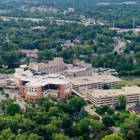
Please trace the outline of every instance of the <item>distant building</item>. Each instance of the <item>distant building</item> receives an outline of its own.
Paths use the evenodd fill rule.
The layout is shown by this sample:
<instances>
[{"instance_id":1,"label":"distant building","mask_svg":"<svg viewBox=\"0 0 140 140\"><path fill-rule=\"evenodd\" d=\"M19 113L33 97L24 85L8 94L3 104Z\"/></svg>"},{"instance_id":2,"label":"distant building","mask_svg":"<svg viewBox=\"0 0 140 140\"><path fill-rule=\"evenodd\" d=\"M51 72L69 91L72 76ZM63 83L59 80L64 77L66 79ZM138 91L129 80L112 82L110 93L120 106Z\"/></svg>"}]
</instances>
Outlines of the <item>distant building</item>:
<instances>
[{"instance_id":1,"label":"distant building","mask_svg":"<svg viewBox=\"0 0 140 140\"><path fill-rule=\"evenodd\" d=\"M129 107L131 108L127 109L133 113L139 114L140 116L140 106L132 106L134 107Z\"/></svg>"},{"instance_id":2,"label":"distant building","mask_svg":"<svg viewBox=\"0 0 140 140\"><path fill-rule=\"evenodd\" d=\"M31 70L33 70L37 72L41 72L52 73L56 73L61 72L67 69L67 68L64 62L63 63L63 58L54 58L54 60L52 61L47 62L49 63L43 63L31 62L29 63L29 67L27 67Z\"/></svg>"},{"instance_id":3,"label":"distant building","mask_svg":"<svg viewBox=\"0 0 140 140\"><path fill-rule=\"evenodd\" d=\"M92 76L92 68L80 67L74 67L70 69L69 69L64 72L66 75L67 76L72 78L73 77L79 77L88 76Z\"/></svg>"},{"instance_id":4,"label":"distant building","mask_svg":"<svg viewBox=\"0 0 140 140\"><path fill-rule=\"evenodd\" d=\"M88 76L92 76L92 72L93 74L91 64L87 63L85 63L82 59L82 61L78 59L74 59L76 60L73 60L73 65L67 65L67 70L65 72L66 76L71 77L71 78L74 77L79 77Z\"/></svg>"},{"instance_id":5,"label":"distant building","mask_svg":"<svg viewBox=\"0 0 140 140\"><path fill-rule=\"evenodd\" d=\"M140 87L136 86L131 86L133 87L122 87L122 89L115 89L111 90L113 89L107 90L100 90L88 89L87 92L87 100L94 104L94 105L98 107L106 104L111 105L116 105L116 104L118 101L118 96L120 95L124 95L126 97L127 103L136 103L139 98L140 100Z\"/></svg>"},{"instance_id":6,"label":"distant building","mask_svg":"<svg viewBox=\"0 0 140 140\"><path fill-rule=\"evenodd\" d=\"M0 74L0 87L3 87L9 85L11 82L10 77L9 77L5 74Z\"/></svg>"},{"instance_id":7,"label":"distant building","mask_svg":"<svg viewBox=\"0 0 140 140\"><path fill-rule=\"evenodd\" d=\"M30 50L25 49L21 49L20 52L23 52L21 53L26 54L27 57L37 58L38 56L39 49L38 51L38 49Z\"/></svg>"},{"instance_id":8,"label":"distant building","mask_svg":"<svg viewBox=\"0 0 140 140\"><path fill-rule=\"evenodd\" d=\"M74 61L73 59L73 65L76 66L81 66L91 68L93 66L89 63L85 63L84 60L75 59Z\"/></svg>"},{"instance_id":9,"label":"distant building","mask_svg":"<svg viewBox=\"0 0 140 140\"><path fill-rule=\"evenodd\" d=\"M31 30L37 30L37 29L42 31L46 30L46 27L42 26L37 26L35 27L31 27Z\"/></svg>"},{"instance_id":10,"label":"distant building","mask_svg":"<svg viewBox=\"0 0 140 140\"><path fill-rule=\"evenodd\" d=\"M68 12L74 12L74 8L68 8Z\"/></svg>"},{"instance_id":11,"label":"distant building","mask_svg":"<svg viewBox=\"0 0 140 140\"><path fill-rule=\"evenodd\" d=\"M40 75L32 75L34 74L30 71L25 71L21 68L17 68L14 75L14 81L17 87L18 85L20 94L22 94L28 102L36 102L37 99L41 97L51 98L53 99L60 100L67 99L69 98L71 94L71 90L70 81L66 80L64 76L57 74Z\"/></svg>"}]
</instances>

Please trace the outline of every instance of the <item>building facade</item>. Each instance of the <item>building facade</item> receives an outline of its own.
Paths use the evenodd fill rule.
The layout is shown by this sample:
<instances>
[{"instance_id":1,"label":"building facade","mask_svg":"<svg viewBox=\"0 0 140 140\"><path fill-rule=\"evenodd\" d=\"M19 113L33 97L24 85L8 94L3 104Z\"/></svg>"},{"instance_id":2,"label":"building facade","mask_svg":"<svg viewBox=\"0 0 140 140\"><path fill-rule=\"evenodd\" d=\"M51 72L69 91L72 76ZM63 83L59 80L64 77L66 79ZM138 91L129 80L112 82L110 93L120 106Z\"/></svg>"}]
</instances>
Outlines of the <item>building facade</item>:
<instances>
[{"instance_id":1,"label":"building facade","mask_svg":"<svg viewBox=\"0 0 140 140\"><path fill-rule=\"evenodd\" d=\"M136 103L140 98L140 88L137 86L134 86L130 87L122 87L122 89L106 90L97 90L91 89L87 90L87 100L94 104L95 106L99 107L103 105L107 105L106 104L108 105L115 106L118 101L118 96L120 95L124 95L126 97L127 103Z\"/></svg>"},{"instance_id":2,"label":"building facade","mask_svg":"<svg viewBox=\"0 0 140 140\"><path fill-rule=\"evenodd\" d=\"M61 72L67 69L67 68L64 62L63 63L63 58L54 58L54 60L52 61L47 62L49 63L43 63L31 62L29 63L29 67L27 67L31 70L33 70L37 72L41 72L52 73L56 73Z\"/></svg>"},{"instance_id":3,"label":"building facade","mask_svg":"<svg viewBox=\"0 0 140 140\"><path fill-rule=\"evenodd\" d=\"M108 75L104 74L106 75L101 75L89 76L81 77L73 78L71 81L72 85L72 89L77 90L75 91L80 91L81 88L84 89L82 88L87 89L102 89L104 84L108 85L111 89L112 88L117 84L122 83L122 80L112 75L106 74Z\"/></svg>"},{"instance_id":4,"label":"building facade","mask_svg":"<svg viewBox=\"0 0 140 140\"><path fill-rule=\"evenodd\" d=\"M11 84L11 81L9 77L5 74L0 74L0 87L3 87Z\"/></svg>"},{"instance_id":5,"label":"building facade","mask_svg":"<svg viewBox=\"0 0 140 140\"><path fill-rule=\"evenodd\" d=\"M24 70L20 68L21 69L16 69L16 71L14 75L14 80L16 84L19 88L20 95L21 94L22 94L28 102L36 102L37 98L43 97L50 98L58 100L68 99L69 98L71 94L71 90L70 81L66 80L65 77L57 74L50 74L43 76L39 75L34 77L31 71L24 71Z\"/></svg>"},{"instance_id":6,"label":"building facade","mask_svg":"<svg viewBox=\"0 0 140 140\"><path fill-rule=\"evenodd\" d=\"M75 68L75 67L72 68L65 71L65 75L68 77L72 77L70 78L75 77L79 77L88 76L92 76L93 71L92 73L92 68L78 67Z\"/></svg>"}]
</instances>

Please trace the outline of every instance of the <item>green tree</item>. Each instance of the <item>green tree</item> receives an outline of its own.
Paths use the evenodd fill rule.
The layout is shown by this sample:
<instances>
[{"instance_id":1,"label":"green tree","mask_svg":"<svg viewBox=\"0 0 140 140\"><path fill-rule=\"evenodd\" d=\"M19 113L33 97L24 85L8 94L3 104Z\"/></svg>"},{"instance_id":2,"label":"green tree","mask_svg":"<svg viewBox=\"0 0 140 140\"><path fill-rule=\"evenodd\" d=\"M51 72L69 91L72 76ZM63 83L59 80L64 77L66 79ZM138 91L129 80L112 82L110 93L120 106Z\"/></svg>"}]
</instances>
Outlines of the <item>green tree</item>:
<instances>
[{"instance_id":1,"label":"green tree","mask_svg":"<svg viewBox=\"0 0 140 140\"><path fill-rule=\"evenodd\" d=\"M27 132L34 129L36 125L34 124L36 123L29 119L23 119L20 125L20 126L22 130L22 132Z\"/></svg>"},{"instance_id":2,"label":"green tree","mask_svg":"<svg viewBox=\"0 0 140 140\"><path fill-rule=\"evenodd\" d=\"M102 140L125 140L117 134L112 134L110 135L105 136Z\"/></svg>"},{"instance_id":3,"label":"green tree","mask_svg":"<svg viewBox=\"0 0 140 140\"><path fill-rule=\"evenodd\" d=\"M6 100L1 100L0 104L0 108L3 112L4 110L4 114L5 116L6 107L7 105L15 101L12 99L8 99Z\"/></svg>"},{"instance_id":4,"label":"green tree","mask_svg":"<svg viewBox=\"0 0 140 140\"><path fill-rule=\"evenodd\" d=\"M102 130L105 126L98 120L92 120L91 119L90 124L92 128L93 132L98 132Z\"/></svg>"},{"instance_id":5,"label":"green tree","mask_svg":"<svg viewBox=\"0 0 140 140\"><path fill-rule=\"evenodd\" d=\"M119 95L118 98L120 109L125 109L126 107L126 102L127 104L126 97L123 95Z\"/></svg>"},{"instance_id":6,"label":"green tree","mask_svg":"<svg viewBox=\"0 0 140 140\"><path fill-rule=\"evenodd\" d=\"M36 135L38 134L33 134L31 133L28 138L28 140L43 140L45 139L41 136Z\"/></svg>"},{"instance_id":7,"label":"green tree","mask_svg":"<svg viewBox=\"0 0 140 140\"><path fill-rule=\"evenodd\" d=\"M12 116L14 116L17 112L18 114L20 110L20 106L17 104L12 103L10 104L6 107L6 113Z\"/></svg>"},{"instance_id":8,"label":"green tree","mask_svg":"<svg viewBox=\"0 0 140 140\"><path fill-rule=\"evenodd\" d=\"M86 104L85 100L81 98L74 98L70 99L70 102L69 102L72 107L72 108L74 111L75 112L79 112L80 111L82 107L84 107Z\"/></svg>"},{"instance_id":9,"label":"green tree","mask_svg":"<svg viewBox=\"0 0 140 140\"><path fill-rule=\"evenodd\" d=\"M7 92L5 96L8 100L9 98L9 94Z\"/></svg>"},{"instance_id":10,"label":"green tree","mask_svg":"<svg viewBox=\"0 0 140 140\"><path fill-rule=\"evenodd\" d=\"M113 108L109 108L108 107L107 112L109 115L113 115L115 111Z\"/></svg>"},{"instance_id":11,"label":"green tree","mask_svg":"<svg viewBox=\"0 0 140 140\"><path fill-rule=\"evenodd\" d=\"M62 51L62 47L61 46L57 46L56 49L57 52L61 52Z\"/></svg>"},{"instance_id":12,"label":"green tree","mask_svg":"<svg viewBox=\"0 0 140 140\"><path fill-rule=\"evenodd\" d=\"M53 138L53 134L57 133L58 132L59 132L57 127L51 124L49 124L41 126L40 130L39 128L40 135L44 137L45 139L50 140Z\"/></svg>"},{"instance_id":13,"label":"green tree","mask_svg":"<svg viewBox=\"0 0 140 140\"><path fill-rule=\"evenodd\" d=\"M106 115L102 117L102 122L106 127L110 127L114 125L115 123L115 122L112 117L108 116L110 115Z\"/></svg>"},{"instance_id":14,"label":"green tree","mask_svg":"<svg viewBox=\"0 0 140 140\"><path fill-rule=\"evenodd\" d=\"M65 129L69 129L70 128L72 124L72 120L68 114L64 114L62 118L63 122L62 123L63 128Z\"/></svg>"},{"instance_id":15,"label":"green tree","mask_svg":"<svg viewBox=\"0 0 140 140\"><path fill-rule=\"evenodd\" d=\"M104 84L103 87L104 90L110 89L110 87L106 84Z\"/></svg>"},{"instance_id":16,"label":"green tree","mask_svg":"<svg viewBox=\"0 0 140 140\"><path fill-rule=\"evenodd\" d=\"M83 47L79 46L75 46L74 48L74 52L76 56L79 56L83 51Z\"/></svg>"},{"instance_id":17,"label":"green tree","mask_svg":"<svg viewBox=\"0 0 140 140\"><path fill-rule=\"evenodd\" d=\"M137 62L139 65L140 61L139 59L140 57L140 51L136 53L135 56Z\"/></svg>"},{"instance_id":18,"label":"green tree","mask_svg":"<svg viewBox=\"0 0 140 140\"><path fill-rule=\"evenodd\" d=\"M9 127L8 129L2 130L0 137L1 140L15 140L16 136L15 133L14 135Z\"/></svg>"},{"instance_id":19,"label":"green tree","mask_svg":"<svg viewBox=\"0 0 140 140\"><path fill-rule=\"evenodd\" d=\"M129 140L135 140L139 139L140 135L140 128L139 130L140 123L140 119L137 115L133 114L131 114L129 118L125 119L124 123L121 125L121 132L123 135L124 139Z\"/></svg>"},{"instance_id":20,"label":"green tree","mask_svg":"<svg viewBox=\"0 0 140 140\"><path fill-rule=\"evenodd\" d=\"M84 47L84 51L85 55L91 56L93 50L92 46L88 45L85 45Z\"/></svg>"},{"instance_id":21,"label":"green tree","mask_svg":"<svg viewBox=\"0 0 140 140\"><path fill-rule=\"evenodd\" d=\"M53 140L70 140L70 138L69 137L64 135L65 134L60 133L59 134L55 134L52 139Z\"/></svg>"},{"instance_id":22,"label":"green tree","mask_svg":"<svg viewBox=\"0 0 140 140\"><path fill-rule=\"evenodd\" d=\"M100 117L98 115L94 115L91 117L95 120L100 120Z\"/></svg>"}]
</instances>

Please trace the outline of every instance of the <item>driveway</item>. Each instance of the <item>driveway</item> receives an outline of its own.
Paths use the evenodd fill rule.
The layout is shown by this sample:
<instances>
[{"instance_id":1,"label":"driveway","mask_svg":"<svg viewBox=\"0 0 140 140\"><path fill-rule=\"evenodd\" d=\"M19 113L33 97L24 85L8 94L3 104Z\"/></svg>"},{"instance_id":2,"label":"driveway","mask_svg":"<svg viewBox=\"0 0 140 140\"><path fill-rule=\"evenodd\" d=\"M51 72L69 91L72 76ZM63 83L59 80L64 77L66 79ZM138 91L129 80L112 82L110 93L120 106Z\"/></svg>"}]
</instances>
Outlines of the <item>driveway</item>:
<instances>
[{"instance_id":1,"label":"driveway","mask_svg":"<svg viewBox=\"0 0 140 140\"><path fill-rule=\"evenodd\" d=\"M100 117L100 122L102 119L102 117L94 111L96 110L94 109L90 109L92 108L90 107L94 105L87 105L86 107L85 105L85 111L87 111L91 116L96 115Z\"/></svg>"},{"instance_id":2,"label":"driveway","mask_svg":"<svg viewBox=\"0 0 140 140\"><path fill-rule=\"evenodd\" d=\"M19 104L22 109L25 109L25 104L26 104L18 93L18 89L4 89L4 92L9 94L9 98L14 99L16 96L16 103ZM6 99L5 95L1 95L0 93L0 100L3 99L3 100Z\"/></svg>"}]
</instances>

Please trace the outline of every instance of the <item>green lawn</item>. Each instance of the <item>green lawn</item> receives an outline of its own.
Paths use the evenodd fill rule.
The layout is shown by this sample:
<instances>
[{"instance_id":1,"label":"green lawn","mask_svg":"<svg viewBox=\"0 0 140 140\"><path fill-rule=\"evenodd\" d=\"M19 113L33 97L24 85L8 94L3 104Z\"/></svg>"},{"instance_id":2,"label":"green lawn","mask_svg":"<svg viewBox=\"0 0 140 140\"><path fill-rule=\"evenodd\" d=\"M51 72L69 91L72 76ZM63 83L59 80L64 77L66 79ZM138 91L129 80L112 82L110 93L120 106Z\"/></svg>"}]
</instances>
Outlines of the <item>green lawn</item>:
<instances>
[{"instance_id":1,"label":"green lawn","mask_svg":"<svg viewBox=\"0 0 140 140\"><path fill-rule=\"evenodd\" d=\"M123 81L123 83L129 86L137 85L140 84L140 78L134 77L127 77L125 78L121 78Z\"/></svg>"},{"instance_id":2,"label":"green lawn","mask_svg":"<svg viewBox=\"0 0 140 140\"><path fill-rule=\"evenodd\" d=\"M120 110L122 111L118 110L114 112L116 113L115 114L119 113L120 115L118 116L125 116L123 117L127 118L131 115L130 114L127 110ZM116 127L120 127L122 123L122 121L120 120L115 120L115 125Z\"/></svg>"},{"instance_id":3,"label":"green lawn","mask_svg":"<svg viewBox=\"0 0 140 140\"><path fill-rule=\"evenodd\" d=\"M121 115L126 115L130 116L130 113L126 110L120 110L122 111L118 110L120 111L115 111L117 112Z\"/></svg>"},{"instance_id":4,"label":"green lawn","mask_svg":"<svg viewBox=\"0 0 140 140\"><path fill-rule=\"evenodd\" d=\"M134 86L135 84L130 80L123 80L122 84L123 83L126 85L130 86Z\"/></svg>"},{"instance_id":5,"label":"green lawn","mask_svg":"<svg viewBox=\"0 0 140 140\"><path fill-rule=\"evenodd\" d=\"M12 116L6 115L0 115L0 118L7 118Z\"/></svg>"}]
</instances>

